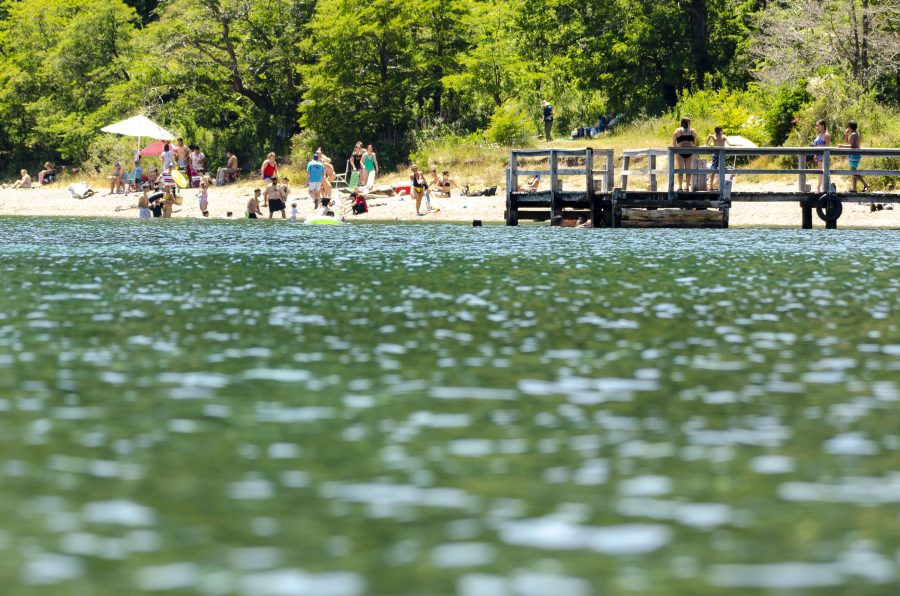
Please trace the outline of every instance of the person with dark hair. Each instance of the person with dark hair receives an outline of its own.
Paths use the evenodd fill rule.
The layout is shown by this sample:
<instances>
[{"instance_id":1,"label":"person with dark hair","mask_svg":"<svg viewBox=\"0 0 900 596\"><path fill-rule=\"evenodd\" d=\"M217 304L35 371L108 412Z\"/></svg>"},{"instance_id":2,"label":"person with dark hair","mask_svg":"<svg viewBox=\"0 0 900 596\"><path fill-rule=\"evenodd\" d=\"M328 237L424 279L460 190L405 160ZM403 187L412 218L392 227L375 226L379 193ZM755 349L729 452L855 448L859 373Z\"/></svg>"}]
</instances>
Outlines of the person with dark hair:
<instances>
[{"instance_id":1,"label":"person with dark hair","mask_svg":"<svg viewBox=\"0 0 900 596\"><path fill-rule=\"evenodd\" d=\"M227 177L235 176L238 171L238 161L236 156L232 150L226 150L226 155L227 159L226 166L218 168L217 175L216 184L220 186L224 185Z\"/></svg>"},{"instance_id":2,"label":"person with dark hair","mask_svg":"<svg viewBox=\"0 0 900 596\"><path fill-rule=\"evenodd\" d=\"M849 120L844 135L845 144L839 144L838 147L843 148L859 149L861 146L861 137L858 131L858 125L854 120ZM869 192L869 187L862 176L854 174L851 179L852 192L857 192L857 181L862 182L863 186L862 192ZM850 154L848 158L850 169L854 171L858 171L860 162L862 157L860 154Z\"/></svg>"},{"instance_id":3,"label":"person with dark hair","mask_svg":"<svg viewBox=\"0 0 900 596\"><path fill-rule=\"evenodd\" d=\"M693 147L697 146L697 133L691 126L691 122L689 118L682 118L680 127L675 130L673 134L673 147ZM691 153L679 153L675 155L677 169L692 169L694 161L694 155ZM684 173L677 174L679 191L684 191ZM688 174L688 188L691 189L691 174Z\"/></svg>"},{"instance_id":4,"label":"person with dark hair","mask_svg":"<svg viewBox=\"0 0 900 596\"><path fill-rule=\"evenodd\" d=\"M551 140L552 126L554 118L554 110L551 104L545 100L542 103L542 117L544 125L545 140L549 142Z\"/></svg>"},{"instance_id":5,"label":"person with dark hair","mask_svg":"<svg viewBox=\"0 0 900 596\"><path fill-rule=\"evenodd\" d=\"M170 151L170 146L167 142L164 146L163 151L160 156L162 163L162 169L165 170L173 168L175 165L175 159L174 152Z\"/></svg>"},{"instance_id":6,"label":"person with dark hair","mask_svg":"<svg viewBox=\"0 0 900 596\"><path fill-rule=\"evenodd\" d=\"M723 128L717 125L714 129L714 134L708 134L705 144L717 147L721 147L730 146L728 139L723 133ZM718 187L718 179L719 157L719 153L714 153L712 160L712 171L710 175L709 185L711 190L716 190Z\"/></svg>"},{"instance_id":7,"label":"person with dark hair","mask_svg":"<svg viewBox=\"0 0 900 596\"><path fill-rule=\"evenodd\" d=\"M827 131L827 125L825 119L819 119L816 124L817 134L813 142L813 147L825 147L829 146L831 142L831 138ZM818 178L817 192L823 192L823 187L824 174L820 174ZM817 153L814 157L816 163L820 170L823 160L823 156Z\"/></svg>"}]
</instances>

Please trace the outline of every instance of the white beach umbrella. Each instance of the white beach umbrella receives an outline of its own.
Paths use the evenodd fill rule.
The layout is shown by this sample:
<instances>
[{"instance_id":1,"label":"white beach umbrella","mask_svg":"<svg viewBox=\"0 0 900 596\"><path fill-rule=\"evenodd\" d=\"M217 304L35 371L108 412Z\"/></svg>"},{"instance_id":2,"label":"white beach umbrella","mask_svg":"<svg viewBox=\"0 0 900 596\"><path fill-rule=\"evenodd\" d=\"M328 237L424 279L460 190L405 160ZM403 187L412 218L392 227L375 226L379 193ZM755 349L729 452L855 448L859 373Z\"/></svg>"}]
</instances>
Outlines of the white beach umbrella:
<instances>
[{"instance_id":1,"label":"white beach umbrella","mask_svg":"<svg viewBox=\"0 0 900 596\"><path fill-rule=\"evenodd\" d=\"M141 144L141 139L146 137L151 139L167 141L174 140L175 136L169 131L163 128L145 116L138 115L102 128L101 131L126 136L137 137L138 141L133 151L132 163L139 158Z\"/></svg>"},{"instance_id":2,"label":"white beach umbrella","mask_svg":"<svg viewBox=\"0 0 900 596\"><path fill-rule=\"evenodd\" d=\"M138 115L102 128L101 131L126 136L142 138L146 137L156 140L174 140L175 136L170 132L143 115Z\"/></svg>"}]
</instances>

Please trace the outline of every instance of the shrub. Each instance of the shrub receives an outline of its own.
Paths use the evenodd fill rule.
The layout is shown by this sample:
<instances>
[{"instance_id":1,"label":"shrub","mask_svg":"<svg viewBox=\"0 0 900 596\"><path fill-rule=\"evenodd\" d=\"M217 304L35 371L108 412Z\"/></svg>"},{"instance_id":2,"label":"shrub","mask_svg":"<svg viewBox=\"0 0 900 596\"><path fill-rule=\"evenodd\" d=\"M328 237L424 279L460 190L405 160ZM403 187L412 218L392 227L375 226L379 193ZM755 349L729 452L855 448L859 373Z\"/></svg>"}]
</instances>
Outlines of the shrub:
<instances>
[{"instance_id":1,"label":"shrub","mask_svg":"<svg viewBox=\"0 0 900 596\"><path fill-rule=\"evenodd\" d=\"M780 146L784 144L797 123L797 118L812 100L805 81L801 81L792 87L784 85L775 96L770 109L766 112L763 123L764 129L772 146Z\"/></svg>"},{"instance_id":2,"label":"shrub","mask_svg":"<svg viewBox=\"0 0 900 596\"><path fill-rule=\"evenodd\" d=\"M485 133L487 139L491 142L506 147L526 147L534 145L534 123L515 106L508 105L497 108L491 118L489 126Z\"/></svg>"}]
</instances>

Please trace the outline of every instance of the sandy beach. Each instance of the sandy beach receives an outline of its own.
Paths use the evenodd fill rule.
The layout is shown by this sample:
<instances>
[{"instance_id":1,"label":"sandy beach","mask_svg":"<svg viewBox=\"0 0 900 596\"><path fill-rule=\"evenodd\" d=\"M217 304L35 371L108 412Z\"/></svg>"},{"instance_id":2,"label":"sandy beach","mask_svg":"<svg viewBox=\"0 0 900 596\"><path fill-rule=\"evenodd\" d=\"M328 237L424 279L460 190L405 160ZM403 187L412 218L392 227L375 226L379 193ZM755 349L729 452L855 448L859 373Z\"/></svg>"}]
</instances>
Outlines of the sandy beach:
<instances>
[{"instance_id":1,"label":"sandy beach","mask_svg":"<svg viewBox=\"0 0 900 596\"><path fill-rule=\"evenodd\" d=\"M84 216L138 218L137 193L108 195L102 190L92 197L80 200L72 198L63 183L38 188L26 189L0 189L0 216ZM369 201L370 212L359 216L347 215L346 221L410 221L468 222L479 219L486 223L503 222L504 200L503 189L498 189L498 195L491 197L465 197L456 193L450 198L432 197L432 206L435 210L422 217L416 217L414 200L409 196L380 197ZM731 226L783 226L800 227L801 211L795 203L735 203L730 218ZM247 201L253 190L263 185L254 183L239 184L211 188L209 194L210 218L222 218L231 210L238 219L243 217ZM838 223L838 227L900 227L900 206L870 213L868 204L844 204L843 214ZM174 206L173 218L201 218L196 189L182 190L183 204ZM291 202L296 202L301 220L313 212L313 205L304 188L295 187L288 202L288 216ZM776 183L754 184L741 184L741 190L773 191L784 187ZM824 223L814 216L814 227L824 227Z\"/></svg>"}]
</instances>

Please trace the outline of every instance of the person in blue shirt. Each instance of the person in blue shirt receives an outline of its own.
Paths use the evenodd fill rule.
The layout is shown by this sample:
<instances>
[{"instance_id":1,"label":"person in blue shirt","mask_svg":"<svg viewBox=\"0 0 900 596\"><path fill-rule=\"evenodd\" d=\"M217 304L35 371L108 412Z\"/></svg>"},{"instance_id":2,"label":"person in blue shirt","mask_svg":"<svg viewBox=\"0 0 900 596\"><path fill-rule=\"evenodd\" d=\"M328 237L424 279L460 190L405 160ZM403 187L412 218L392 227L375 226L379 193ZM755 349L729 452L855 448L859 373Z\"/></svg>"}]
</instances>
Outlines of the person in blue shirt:
<instances>
[{"instance_id":1,"label":"person in blue shirt","mask_svg":"<svg viewBox=\"0 0 900 596\"><path fill-rule=\"evenodd\" d=\"M314 200L314 208L318 208L321 198L321 194L322 182L325 170L324 166L320 161L318 152L313 154L312 159L307 165L308 183L308 190L310 198Z\"/></svg>"}]
</instances>

